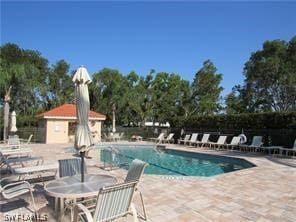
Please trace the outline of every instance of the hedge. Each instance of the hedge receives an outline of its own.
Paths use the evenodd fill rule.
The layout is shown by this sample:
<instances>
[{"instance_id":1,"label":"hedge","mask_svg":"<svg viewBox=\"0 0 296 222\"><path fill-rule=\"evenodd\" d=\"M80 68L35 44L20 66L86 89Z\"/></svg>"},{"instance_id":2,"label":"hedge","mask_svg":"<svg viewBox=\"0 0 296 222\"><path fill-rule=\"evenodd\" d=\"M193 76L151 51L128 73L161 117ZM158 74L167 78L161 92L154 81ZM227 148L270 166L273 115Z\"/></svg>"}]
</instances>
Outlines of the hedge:
<instances>
[{"instance_id":1,"label":"hedge","mask_svg":"<svg viewBox=\"0 0 296 222\"><path fill-rule=\"evenodd\" d=\"M241 128L250 129L285 129L283 128L292 129L296 129L296 112L270 112L268 113L249 113L230 115L220 114L222 115L202 116L194 116L187 118L179 117L170 122L173 127L198 128L205 128L228 129L243 129Z\"/></svg>"},{"instance_id":2,"label":"hedge","mask_svg":"<svg viewBox=\"0 0 296 222\"><path fill-rule=\"evenodd\" d=\"M235 136L239 134L243 131L248 137L248 143L254 135L259 135L263 136L263 141L265 146L278 145L286 147L292 147L296 136L296 112L273 112L271 113L248 113L231 115L194 116L187 118L180 117L173 120L171 124L174 128L174 132L180 136L178 133L180 132L181 128L185 129L186 133L191 133L195 132L201 134L210 132L212 136L212 139L216 140L219 134ZM228 139L230 143L231 136Z\"/></svg>"}]
</instances>

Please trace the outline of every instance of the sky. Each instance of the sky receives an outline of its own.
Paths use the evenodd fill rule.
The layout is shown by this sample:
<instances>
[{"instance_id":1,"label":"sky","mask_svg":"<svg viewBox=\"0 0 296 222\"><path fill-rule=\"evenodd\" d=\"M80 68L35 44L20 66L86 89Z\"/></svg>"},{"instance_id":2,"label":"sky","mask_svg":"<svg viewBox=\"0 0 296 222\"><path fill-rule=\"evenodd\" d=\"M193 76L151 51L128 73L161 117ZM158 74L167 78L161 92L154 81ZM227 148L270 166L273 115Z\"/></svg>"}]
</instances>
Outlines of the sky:
<instances>
[{"instance_id":1,"label":"sky","mask_svg":"<svg viewBox=\"0 0 296 222\"><path fill-rule=\"evenodd\" d=\"M192 82L197 71L202 68L203 62L209 59L213 62L217 69L217 73L223 73L222 87L224 87L223 95L227 95L236 84L243 84L244 79L243 72L244 65L250 57L251 53L261 49L265 41L278 39L289 41L296 33L296 2L238 1L178 1L45 1L1 1L1 46L8 42L18 44L22 49L38 50L42 56L48 59L51 65L62 59L69 63L71 71L77 69L80 65L84 65L91 75L105 67L117 69L124 75L132 71L142 76L146 76L152 68L157 72L166 72L179 74L184 79Z\"/></svg>"}]
</instances>

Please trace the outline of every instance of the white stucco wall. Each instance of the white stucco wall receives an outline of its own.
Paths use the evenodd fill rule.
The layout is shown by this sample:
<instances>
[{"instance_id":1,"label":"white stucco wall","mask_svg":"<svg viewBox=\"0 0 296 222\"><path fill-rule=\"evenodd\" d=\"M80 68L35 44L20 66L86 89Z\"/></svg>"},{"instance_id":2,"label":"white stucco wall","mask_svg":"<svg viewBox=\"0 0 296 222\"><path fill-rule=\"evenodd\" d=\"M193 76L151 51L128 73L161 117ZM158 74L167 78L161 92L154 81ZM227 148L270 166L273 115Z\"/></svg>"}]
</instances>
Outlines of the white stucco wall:
<instances>
[{"instance_id":1,"label":"white stucco wall","mask_svg":"<svg viewBox=\"0 0 296 222\"><path fill-rule=\"evenodd\" d=\"M74 131L72 135L69 135L69 122L73 122L73 120L48 119L42 119L44 120L39 120L40 133L39 137L39 141L42 142L49 144L62 143L73 143L74 141ZM101 141L101 129L102 121L99 120L95 120L93 125L90 122L90 129L94 139L94 142L97 143ZM42 133L41 131L42 128Z\"/></svg>"},{"instance_id":2,"label":"white stucco wall","mask_svg":"<svg viewBox=\"0 0 296 222\"><path fill-rule=\"evenodd\" d=\"M49 144L54 143L67 143L69 142L68 129L68 121L66 120L60 120L55 119L51 120L47 120L46 139L45 143Z\"/></svg>"}]
</instances>

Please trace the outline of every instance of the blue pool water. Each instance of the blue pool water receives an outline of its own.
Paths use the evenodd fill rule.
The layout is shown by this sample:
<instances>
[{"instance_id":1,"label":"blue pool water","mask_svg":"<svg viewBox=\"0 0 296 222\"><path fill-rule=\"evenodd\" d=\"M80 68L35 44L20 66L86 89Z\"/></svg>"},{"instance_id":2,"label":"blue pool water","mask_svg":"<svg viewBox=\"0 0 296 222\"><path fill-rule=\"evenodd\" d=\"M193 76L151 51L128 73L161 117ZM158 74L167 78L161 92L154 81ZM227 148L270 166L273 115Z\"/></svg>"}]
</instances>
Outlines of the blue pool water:
<instances>
[{"instance_id":1,"label":"blue pool water","mask_svg":"<svg viewBox=\"0 0 296 222\"><path fill-rule=\"evenodd\" d=\"M144 173L148 174L167 175L192 176L203 176L207 177L215 175L256 166L251 163L243 159L219 156L215 155L181 151L169 149L159 149L155 146L142 146L116 145L112 145L110 150L110 146L99 146L101 161L107 163L119 166L123 168L128 169L132 160L137 158L150 164L145 169Z\"/></svg>"}]
</instances>

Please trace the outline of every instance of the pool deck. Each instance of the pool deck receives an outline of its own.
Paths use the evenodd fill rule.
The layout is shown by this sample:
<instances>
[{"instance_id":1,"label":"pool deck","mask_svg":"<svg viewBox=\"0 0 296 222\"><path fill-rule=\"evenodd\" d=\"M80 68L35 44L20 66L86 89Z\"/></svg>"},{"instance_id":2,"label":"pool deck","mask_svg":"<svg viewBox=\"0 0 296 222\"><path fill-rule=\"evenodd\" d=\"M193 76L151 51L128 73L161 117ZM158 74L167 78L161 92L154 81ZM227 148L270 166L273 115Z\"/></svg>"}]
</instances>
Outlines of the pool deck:
<instances>
[{"instance_id":1,"label":"pool deck","mask_svg":"<svg viewBox=\"0 0 296 222\"><path fill-rule=\"evenodd\" d=\"M143 175L142 179L139 186L143 194L148 217L148 221L158 222L207 221L231 221L290 222L296 221L296 167L287 166L286 164L296 166L296 159L275 159L265 156L257 154L252 154L228 151L215 151L169 144L169 148L196 152L211 153L242 158L254 163L257 167L250 168L210 177L181 177L149 175ZM56 163L58 159L73 157L73 144L57 144L53 145L39 144L31 144L35 156L40 155L44 157L44 163ZM13 200L6 200L0 199L0 221L7 220L9 216L20 215L28 216L32 214L26 206L26 202L17 199ZM48 221L56 221L50 202L44 194L42 182L38 182L33 184L35 189L34 194L36 203L39 210L39 214L46 217ZM111 171L106 171L99 168L102 164L92 159L87 159L88 173L99 173L112 175L120 178L124 178L127 171L122 169L118 169ZM139 196L136 194L134 202L139 206ZM128 144L152 144L145 142L131 142ZM30 201L29 195L24 195L23 199ZM132 221L132 217L128 217L128 221ZM280 161L285 164L277 163ZM7 175L2 174L3 177Z\"/></svg>"}]
</instances>

